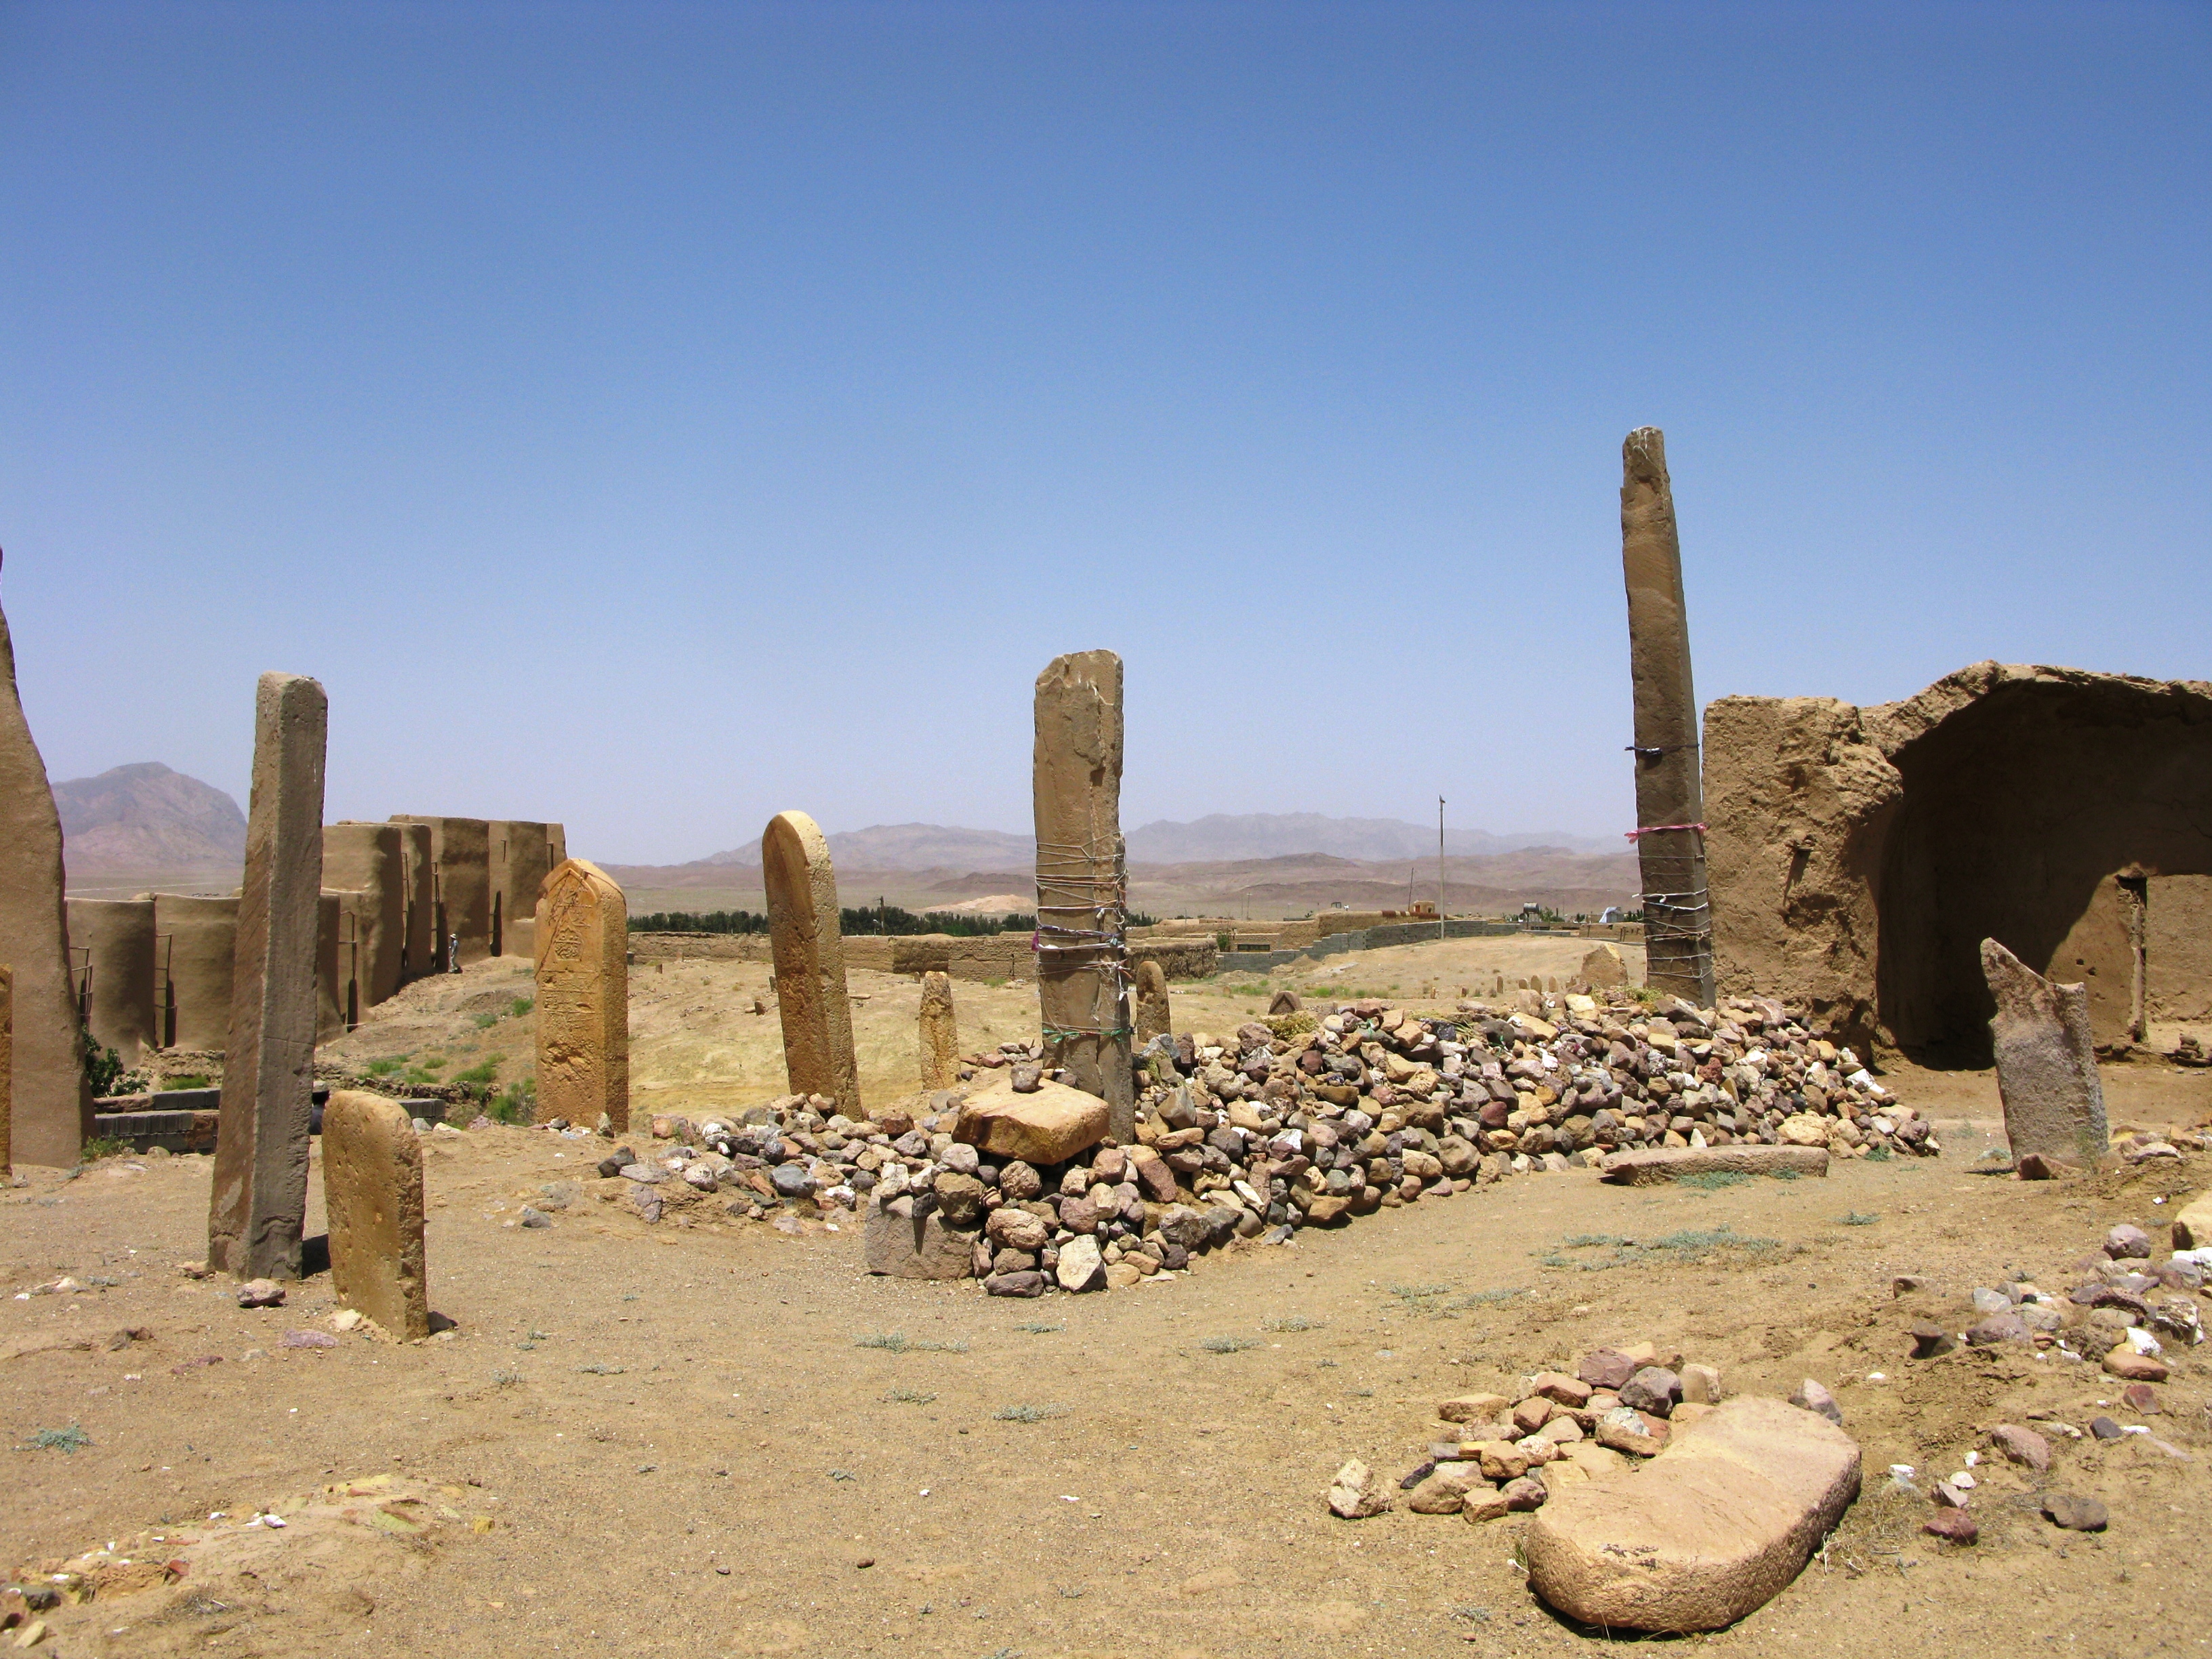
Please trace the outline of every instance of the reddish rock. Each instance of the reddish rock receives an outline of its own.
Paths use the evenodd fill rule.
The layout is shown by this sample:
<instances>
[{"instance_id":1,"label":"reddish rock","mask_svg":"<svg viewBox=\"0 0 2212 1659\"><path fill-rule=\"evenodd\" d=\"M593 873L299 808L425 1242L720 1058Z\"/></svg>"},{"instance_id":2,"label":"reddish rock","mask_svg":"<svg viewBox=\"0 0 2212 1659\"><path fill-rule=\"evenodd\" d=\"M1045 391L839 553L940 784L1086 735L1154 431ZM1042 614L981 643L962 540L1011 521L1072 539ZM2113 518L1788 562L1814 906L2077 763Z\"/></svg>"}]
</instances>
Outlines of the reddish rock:
<instances>
[{"instance_id":1,"label":"reddish rock","mask_svg":"<svg viewBox=\"0 0 2212 1659\"><path fill-rule=\"evenodd\" d=\"M2127 1382L2164 1382L2169 1376L2168 1368L2159 1359L2136 1352L2130 1346L2124 1343L2105 1356L2101 1368L2110 1375Z\"/></svg>"},{"instance_id":2,"label":"reddish rock","mask_svg":"<svg viewBox=\"0 0 2212 1659\"><path fill-rule=\"evenodd\" d=\"M2123 1391L2123 1399L2130 1409L2142 1415L2161 1414L2162 1404L2154 1389L2145 1383L2137 1382L2128 1385Z\"/></svg>"},{"instance_id":3,"label":"reddish rock","mask_svg":"<svg viewBox=\"0 0 2212 1659\"><path fill-rule=\"evenodd\" d=\"M1957 1545L1966 1546L1973 1544L1979 1535L1977 1523L1962 1510L1943 1510L1923 1523L1923 1533Z\"/></svg>"},{"instance_id":4,"label":"reddish rock","mask_svg":"<svg viewBox=\"0 0 2212 1659\"><path fill-rule=\"evenodd\" d=\"M1607 1347L1595 1350L1583 1357L1577 1368L1577 1378L1595 1389L1618 1391L1638 1369L1637 1359L1617 1349Z\"/></svg>"},{"instance_id":5,"label":"reddish rock","mask_svg":"<svg viewBox=\"0 0 2212 1659\"><path fill-rule=\"evenodd\" d=\"M1831 1422L1840 1425L1844 1418L1842 1407L1827 1388L1813 1379L1808 1378L1802 1381L1798 1389L1790 1397L1790 1404L1826 1418Z\"/></svg>"},{"instance_id":6,"label":"reddish rock","mask_svg":"<svg viewBox=\"0 0 2212 1659\"><path fill-rule=\"evenodd\" d=\"M1591 1386L1580 1379L1556 1372L1548 1371L1536 1374L1531 1382L1531 1393L1571 1408L1579 1408L1588 1405L1592 1391Z\"/></svg>"},{"instance_id":7,"label":"reddish rock","mask_svg":"<svg viewBox=\"0 0 2212 1659\"><path fill-rule=\"evenodd\" d=\"M2000 1425L1990 1431L1990 1441L2008 1461L2039 1472L2046 1471L2050 1468L2051 1454L2049 1443L2042 1436L2028 1429L2014 1425Z\"/></svg>"}]
</instances>

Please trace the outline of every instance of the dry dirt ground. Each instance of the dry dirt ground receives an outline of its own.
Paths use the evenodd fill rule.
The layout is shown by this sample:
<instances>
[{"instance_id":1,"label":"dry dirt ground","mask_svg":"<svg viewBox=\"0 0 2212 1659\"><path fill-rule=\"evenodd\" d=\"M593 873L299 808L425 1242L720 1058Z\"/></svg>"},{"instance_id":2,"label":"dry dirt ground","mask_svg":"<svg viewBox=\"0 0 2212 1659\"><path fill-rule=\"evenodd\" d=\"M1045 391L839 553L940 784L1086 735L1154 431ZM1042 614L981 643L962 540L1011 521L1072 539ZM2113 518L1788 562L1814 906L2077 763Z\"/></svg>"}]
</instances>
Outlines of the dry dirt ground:
<instances>
[{"instance_id":1,"label":"dry dirt ground","mask_svg":"<svg viewBox=\"0 0 2212 1659\"><path fill-rule=\"evenodd\" d=\"M601 1145L507 1127L434 1137L427 1147L432 1306L453 1326L425 1343L285 1346L287 1333L331 1334L328 1277L295 1285L285 1308L242 1311L225 1287L179 1272L204 1251L207 1158L106 1159L72 1180L38 1171L0 1206L0 1410L11 1499L0 1509L0 1566L52 1570L112 1541L112 1588L45 1614L61 1654L941 1655L966 1659L1122 1655L1568 1654L1604 1639L1547 1613L1513 1565L1517 1525L1392 1513L1352 1523L1325 1513L1328 1477L1350 1455L1395 1476L1423 1457L1436 1401L1563 1363L1600 1343L1649 1338L1722 1368L1729 1390L1787 1392L1808 1375L1835 1389L1865 1453L1866 1494L1793 1588L1705 1648L1746 1655L2197 1653L2212 1633L2200 1565L2212 1455L2212 1364L2180 1353L2159 1416L2138 1418L2091 1366L2017 1351L1909 1361L1904 1326L1935 1314L1961 1328L1967 1290L2016 1269L2063 1291L2114 1222L2161 1226L2208 1163L2098 1182L2027 1183L1970 1173L1983 1137L1957 1127L1985 1079L1912 1074L1899 1088L1944 1086L1942 1159L1841 1164L1829 1178L1692 1190L1608 1188L1587 1172L1520 1178L1275 1246L1242 1245L1133 1290L1030 1303L988 1300L974 1286L870 1279L856 1224L647 1225L584 1195L542 1231L514 1225L522 1201L579 1173ZM708 1104L699 1068L744 1060L750 1099L776 1089L772 1014L711 1031L690 1008L746 969L692 963L636 981L641 1106ZM1998 1421L2087 1424L2099 1411L2152 1431L2106 1443L2063 1437L2044 1481L1984 1461L1973 1502L1983 1541L1963 1551L1919 1534L1926 1504L1887 1490L1893 1462L1940 1479ZM489 963L392 1011L391 1030L526 1053L526 1015L476 1028L469 1000L514 995L514 964ZM2129 1066L2109 1077L2117 1116L2202 1119L2205 1074ZM909 1059L912 990L886 978L859 1009L871 1076L892 1091ZM959 987L969 1041L1035 1031L1032 992ZM2112 1520L2104 1535L2058 1533L2033 1510L2039 1484L2103 1498ZM1250 998L1219 987L1178 998L1181 1025L1243 1015ZM189 1563L178 1583L129 1589L149 1559ZM1927 1275L1930 1291L1894 1297L1898 1273ZM82 1289L13 1299L66 1273ZM290 1526L244 1526L272 1505Z\"/></svg>"}]
</instances>

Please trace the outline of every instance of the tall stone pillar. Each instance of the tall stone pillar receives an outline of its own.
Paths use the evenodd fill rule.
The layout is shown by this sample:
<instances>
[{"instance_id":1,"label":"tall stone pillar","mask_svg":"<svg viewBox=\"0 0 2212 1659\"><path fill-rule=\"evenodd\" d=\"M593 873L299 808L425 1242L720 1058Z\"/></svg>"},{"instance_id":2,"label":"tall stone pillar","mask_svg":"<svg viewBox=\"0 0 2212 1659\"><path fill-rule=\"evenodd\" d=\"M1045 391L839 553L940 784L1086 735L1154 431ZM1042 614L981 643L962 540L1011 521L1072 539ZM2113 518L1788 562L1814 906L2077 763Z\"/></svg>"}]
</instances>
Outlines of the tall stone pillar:
<instances>
[{"instance_id":1,"label":"tall stone pillar","mask_svg":"<svg viewBox=\"0 0 2212 1659\"><path fill-rule=\"evenodd\" d=\"M401 878L404 896L402 982L411 981L439 970L444 939L438 927L434 864L429 825L412 821L395 823L400 836Z\"/></svg>"},{"instance_id":2,"label":"tall stone pillar","mask_svg":"<svg viewBox=\"0 0 2212 1659\"><path fill-rule=\"evenodd\" d=\"M70 899L66 902L71 950L82 955L90 977L87 1025L94 1042L114 1051L125 1066L136 1066L145 1051L160 1046L155 1015L156 984L155 908L151 899L113 900Z\"/></svg>"},{"instance_id":3,"label":"tall stone pillar","mask_svg":"<svg viewBox=\"0 0 2212 1659\"><path fill-rule=\"evenodd\" d=\"M14 969L13 1156L21 1162L73 1167L93 1127L90 1092L84 1078L68 946L61 826L46 774L17 694L12 644L4 614L0 612L0 960Z\"/></svg>"},{"instance_id":4,"label":"tall stone pillar","mask_svg":"<svg viewBox=\"0 0 2212 1659\"><path fill-rule=\"evenodd\" d=\"M958 1084L960 1062L956 1013L950 977L945 972L932 970L923 974L918 1024L921 1088L925 1091L948 1090Z\"/></svg>"},{"instance_id":5,"label":"tall stone pillar","mask_svg":"<svg viewBox=\"0 0 2212 1659\"><path fill-rule=\"evenodd\" d=\"M629 1128L629 1084L626 902L620 888L593 864L579 859L562 862L544 881L536 911L537 1121L561 1117L582 1128L595 1128L603 1114L617 1133Z\"/></svg>"},{"instance_id":6,"label":"tall stone pillar","mask_svg":"<svg viewBox=\"0 0 2212 1659\"><path fill-rule=\"evenodd\" d=\"M804 812L786 811L771 819L763 837L763 870L789 1089L793 1092L834 1097L837 1109L855 1119L862 1117L848 992L842 946L841 916L830 852L819 826Z\"/></svg>"},{"instance_id":7,"label":"tall stone pillar","mask_svg":"<svg viewBox=\"0 0 2212 1659\"><path fill-rule=\"evenodd\" d=\"M1710 1008L1714 1000L1711 920L1705 861L1698 730L1676 521L1661 431L1644 427L1625 440L1621 514L1631 648L1638 821L1649 987Z\"/></svg>"},{"instance_id":8,"label":"tall stone pillar","mask_svg":"<svg viewBox=\"0 0 2212 1659\"><path fill-rule=\"evenodd\" d=\"M232 1002L210 1214L209 1264L241 1278L300 1278L307 1180L317 1006L317 971L327 705L322 686L306 677L267 672L259 680L244 882L239 902Z\"/></svg>"},{"instance_id":9,"label":"tall stone pillar","mask_svg":"<svg viewBox=\"0 0 2212 1659\"><path fill-rule=\"evenodd\" d=\"M408 916L405 866L402 847L403 826L387 823L343 822L323 829L323 881L332 890L358 890L362 896L356 908L361 1004L366 1009L394 995L401 984Z\"/></svg>"},{"instance_id":10,"label":"tall stone pillar","mask_svg":"<svg viewBox=\"0 0 2212 1659\"><path fill-rule=\"evenodd\" d=\"M1118 807L1123 760L1122 663L1115 653L1099 650L1057 657L1036 681L1033 784L1038 899L1037 971L1042 1029L1048 1065L1072 1072L1077 1087L1108 1101L1109 1134L1126 1145L1134 1138L1134 1094L1131 1060L1132 1025L1125 944L1126 875Z\"/></svg>"}]
</instances>

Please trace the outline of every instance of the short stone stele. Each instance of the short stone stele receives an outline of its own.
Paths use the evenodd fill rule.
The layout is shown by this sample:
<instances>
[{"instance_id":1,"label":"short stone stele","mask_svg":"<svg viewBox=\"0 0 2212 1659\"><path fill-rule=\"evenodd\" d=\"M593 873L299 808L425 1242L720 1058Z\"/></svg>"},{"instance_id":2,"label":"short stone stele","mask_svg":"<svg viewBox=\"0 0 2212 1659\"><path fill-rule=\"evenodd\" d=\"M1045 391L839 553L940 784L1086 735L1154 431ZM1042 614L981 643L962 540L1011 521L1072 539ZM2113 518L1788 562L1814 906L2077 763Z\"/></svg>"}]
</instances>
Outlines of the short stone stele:
<instances>
[{"instance_id":1,"label":"short stone stele","mask_svg":"<svg viewBox=\"0 0 2212 1659\"><path fill-rule=\"evenodd\" d=\"M951 1089L959 1082L959 1058L957 1019L949 975L933 969L923 974L918 1025L921 1085L924 1092Z\"/></svg>"},{"instance_id":2,"label":"short stone stele","mask_svg":"<svg viewBox=\"0 0 2212 1659\"><path fill-rule=\"evenodd\" d=\"M917 1216L915 1197L902 1194L880 1206L870 1206L864 1225L864 1257L870 1273L928 1279L954 1279L969 1277L976 1233L948 1227L940 1211L931 1206Z\"/></svg>"},{"instance_id":3,"label":"short stone stele","mask_svg":"<svg viewBox=\"0 0 2212 1659\"><path fill-rule=\"evenodd\" d=\"M2110 1141L2089 1016L2087 986L2058 984L2030 969L1997 940L1985 939L1981 945L1982 968L1996 1006L1990 1027L2007 1136L2015 1160L2033 1153L2095 1166L2109 1156Z\"/></svg>"},{"instance_id":4,"label":"short stone stele","mask_svg":"<svg viewBox=\"0 0 2212 1659\"><path fill-rule=\"evenodd\" d=\"M1164 970L1155 960L1140 961L1134 970L1135 1000L1134 1028L1136 1042L1140 1046L1172 1031L1172 1015L1169 988Z\"/></svg>"},{"instance_id":5,"label":"short stone stele","mask_svg":"<svg viewBox=\"0 0 2212 1659\"><path fill-rule=\"evenodd\" d=\"M617 1133L629 1127L629 1085L626 903L620 887L589 860L567 859L545 878L538 911L539 924L536 966L538 1066L537 1121L559 1117L584 1128L595 1128L604 1114Z\"/></svg>"},{"instance_id":6,"label":"short stone stele","mask_svg":"<svg viewBox=\"0 0 2212 1659\"><path fill-rule=\"evenodd\" d=\"M1814 1413L1767 1396L1743 1396L1713 1407L1637 1472L1563 1486L1533 1517L1522 1539L1531 1586L1553 1607L1586 1623L1612 1628L1675 1633L1721 1628L1759 1608L1789 1583L1859 1492L1859 1448L1842 1429Z\"/></svg>"},{"instance_id":7,"label":"short stone stele","mask_svg":"<svg viewBox=\"0 0 2212 1659\"><path fill-rule=\"evenodd\" d=\"M788 1085L792 1093L826 1096L841 1111L856 1119L862 1116L848 984L842 951L841 917L827 839L813 819L803 812L786 811L771 820L763 836L763 872Z\"/></svg>"},{"instance_id":8,"label":"short stone stele","mask_svg":"<svg viewBox=\"0 0 2212 1659\"><path fill-rule=\"evenodd\" d=\"M397 1339L416 1340L430 1334L425 1272L423 1174L420 1143L405 1109L395 1101L362 1091L337 1091L326 1103L324 1121L324 1176L333 1289L340 1304L356 1310Z\"/></svg>"}]
</instances>

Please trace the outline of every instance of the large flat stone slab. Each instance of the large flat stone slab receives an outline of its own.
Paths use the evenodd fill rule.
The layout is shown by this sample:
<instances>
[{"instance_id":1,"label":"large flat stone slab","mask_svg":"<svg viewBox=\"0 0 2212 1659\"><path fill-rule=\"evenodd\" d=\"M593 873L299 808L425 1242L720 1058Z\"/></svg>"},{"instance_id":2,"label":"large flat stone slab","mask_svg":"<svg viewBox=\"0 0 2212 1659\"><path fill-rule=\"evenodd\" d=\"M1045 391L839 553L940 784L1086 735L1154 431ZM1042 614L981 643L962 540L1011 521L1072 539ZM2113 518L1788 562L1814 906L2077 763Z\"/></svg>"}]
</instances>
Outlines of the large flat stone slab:
<instances>
[{"instance_id":1,"label":"large flat stone slab","mask_svg":"<svg viewBox=\"0 0 2212 1659\"><path fill-rule=\"evenodd\" d=\"M1019 1158L1033 1164L1060 1164L1088 1150L1107 1135L1109 1108L1104 1098L1047 1079L1032 1093L1014 1091L1010 1077L1005 1077L967 1097L960 1106L953 1139L1002 1158Z\"/></svg>"},{"instance_id":2,"label":"large flat stone slab","mask_svg":"<svg viewBox=\"0 0 2212 1659\"><path fill-rule=\"evenodd\" d=\"M1688 1176L1717 1173L1769 1176L1785 1171L1795 1175L1826 1177L1831 1157L1826 1148L1794 1146L1732 1145L1725 1146L1698 1148L1648 1148L1620 1153L1605 1161L1601 1178L1609 1183L1634 1186L1676 1182Z\"/></svg>"},{"instance_id":3,"label":"large flat stone slab","mask_svg":"<svg viewBox=\"0 0 2212 1659\"><path fill-rule=\"evenodd\" d=\"M1585 1623L1615 1628L1676 1633L1721 1628L1757 1609L1787 1585L1859 1492L1861 1455L1854 1440L1827 1419L1772 1397L1745 1396L1727 1401L1676 1433L1667 1449L1636 1472L1561 1487L1532 1518L1522 1540L1532 1586L1552 1607Z\"/></svg>"}]
</instances>

